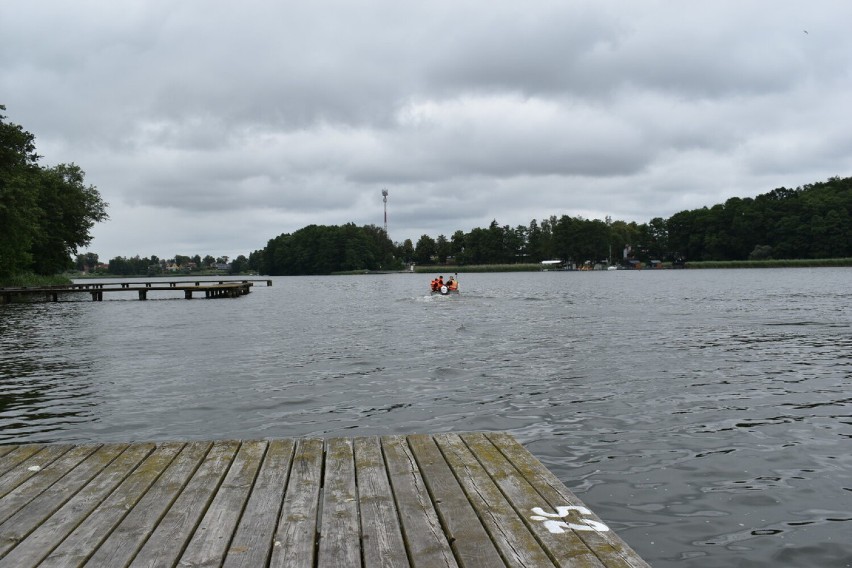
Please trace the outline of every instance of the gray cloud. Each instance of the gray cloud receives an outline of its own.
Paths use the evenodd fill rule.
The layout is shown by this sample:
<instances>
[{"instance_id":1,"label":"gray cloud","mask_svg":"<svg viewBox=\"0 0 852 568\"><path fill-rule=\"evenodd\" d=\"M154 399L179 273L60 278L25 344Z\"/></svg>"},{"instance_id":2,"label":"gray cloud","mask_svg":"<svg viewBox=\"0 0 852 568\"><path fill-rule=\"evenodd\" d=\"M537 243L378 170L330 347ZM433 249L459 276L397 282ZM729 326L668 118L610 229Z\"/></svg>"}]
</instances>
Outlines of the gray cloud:
<instances>
[{"instance_id":1,"label":"gray cloud","mask_svg":"<svg viewBox=\"0 0 852 568\"><path fill-rule=\"evenodd\" d=\"M45 163L78 162L110 204L111 221L95 226L92 250L107 258L118 255L241 254L263 247L269 238L311 224L382 223L381 188L389 189L390 234L397 241L485 226L493 220L513 226L556 214L644 221L683 210L851 173L852 138L846 100L852 86L852 42L844 26L852 16L852 6L838 0L801 5L758 2L539 1L516 6L473 1L416 3L323 1L309 4L137 1L114 3L10 0L0 7L0 94L9 118L34 134Z\"/></svg>"}]
</instances>

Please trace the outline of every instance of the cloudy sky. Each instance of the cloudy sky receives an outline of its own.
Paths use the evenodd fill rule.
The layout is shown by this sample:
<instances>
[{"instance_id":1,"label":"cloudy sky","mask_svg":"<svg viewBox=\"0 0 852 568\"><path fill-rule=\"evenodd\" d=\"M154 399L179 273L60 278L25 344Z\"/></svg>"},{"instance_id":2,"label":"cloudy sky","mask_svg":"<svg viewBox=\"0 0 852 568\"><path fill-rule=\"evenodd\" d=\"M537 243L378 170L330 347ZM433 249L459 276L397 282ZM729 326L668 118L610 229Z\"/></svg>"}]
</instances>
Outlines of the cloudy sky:
<instances>
[{"instance_id":1,"label":"cloudy sky","mask_svg":"<svg viewBox=\"0 0 852 568\"><path fill-rule=\"evenodd\" d=\"M852 174L852 3L847 0L777 1L582 0L495 2L491 0L410 2L405 0L281 2L198 0L91 1L5 0L0 4L0 101L8 119L34 134L43 165L76 162L109 204L110 220L94 227L91 247L104 261L117 256L240 255L262 248L270 238L313 224L383 224L382 189L388 189L388 231L395 242L498 224L516 226L553 215L643 222L679 211Z\"/></svg>"}]
</instances>

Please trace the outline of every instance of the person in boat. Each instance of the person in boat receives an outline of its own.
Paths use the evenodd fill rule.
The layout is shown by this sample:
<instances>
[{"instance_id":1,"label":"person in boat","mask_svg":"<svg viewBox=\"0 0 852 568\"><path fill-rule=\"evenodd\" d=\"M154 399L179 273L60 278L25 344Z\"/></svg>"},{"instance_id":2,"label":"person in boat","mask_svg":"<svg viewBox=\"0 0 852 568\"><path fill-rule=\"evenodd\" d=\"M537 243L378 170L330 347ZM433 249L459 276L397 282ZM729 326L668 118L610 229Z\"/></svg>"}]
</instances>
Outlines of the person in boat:
<instances>
[{"instance_id":1,"label":"person in boat","mask_svg":"<svg viewBox=\"0 0 852 568\"><path fill-rule=\"evenodd\" d=\"M434 293L434 291L438 291L440 290L440 286L439 282L437 278L436 278L431 281L431 289Z\"/></svg>"},{"instance_id":2,"label":"person in boat","mask_svg":"<svg viewBox=\"0 0 852 568\"><path fill-rule=\"evenodd\" d=\"M449 291L454 291L458 289L458 282L451 276L448 281L447 283L447 287Z\"/></svg>"}]
</instances>

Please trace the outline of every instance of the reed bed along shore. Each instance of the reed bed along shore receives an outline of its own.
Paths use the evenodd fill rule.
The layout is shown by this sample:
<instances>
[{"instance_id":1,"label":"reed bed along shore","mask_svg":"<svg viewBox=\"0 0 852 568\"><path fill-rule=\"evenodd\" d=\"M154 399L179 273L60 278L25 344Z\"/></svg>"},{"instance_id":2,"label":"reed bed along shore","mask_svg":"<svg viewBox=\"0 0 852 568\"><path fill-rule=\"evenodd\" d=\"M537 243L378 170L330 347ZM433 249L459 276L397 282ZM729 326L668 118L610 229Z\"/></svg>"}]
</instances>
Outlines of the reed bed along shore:
<instances>
[{"instance_id":1,"label":"reed bed along shore","mask_svg":"<svg viewBox=\"0 0 852 568\"><path fill-rule=\"evenodd\" d=\"M762 260L732 261L709 261L687 262L687 268L692 269L727 268L779 268L802 267L848 267L852 266L852 258L838 258L834 259L794 259Z\"/></svg>"}]
</instances>

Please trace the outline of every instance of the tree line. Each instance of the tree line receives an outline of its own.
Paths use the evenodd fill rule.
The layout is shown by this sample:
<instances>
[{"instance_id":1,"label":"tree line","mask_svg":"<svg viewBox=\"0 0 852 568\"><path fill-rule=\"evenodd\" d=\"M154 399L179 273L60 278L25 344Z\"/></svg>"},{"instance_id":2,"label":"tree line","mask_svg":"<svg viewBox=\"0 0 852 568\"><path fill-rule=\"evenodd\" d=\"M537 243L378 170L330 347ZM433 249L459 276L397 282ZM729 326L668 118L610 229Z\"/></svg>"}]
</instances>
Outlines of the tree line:
<instances>
[{"instance_id":1,"label":"tree line","mask_svg":"<svg viewBox=\"0 0 852 568\"><path fill-rule=\"evenodd\" d=\"M92 239L90 232L95 223L107 219L106 204L95 187L85 184L83 171L75 164L61 164L51 167L42 166L39 162L41 157L36 152L34 136L18 125L6 121L6 116L0 113L0 278L25 273L48 275L60 273L71 267L73 254L81 247L88 245ZM0 105L0 111L5 111L5 106Z\"/></svg>"},{"instance_id":2,"label":"tree line","mask_svg":"<svg viewBox=\"0 0 852 568\"><path fill-rule=\"evenodd\" d=\"M659 225L659 233L652 242L668 251L675 251L687 258L694 260L816 259L821 258L852 258L852 178L833 177L825 181L793 189L782 187L753 198L730 198L723 204L677 213Z\"/></svg>"},{"instance_id":3,"label":"tree line","mask_svg":"<svg viewBox=\"0 0 852 568\"><path fill-rule=\"evenodd\" d=\"M396 247L387 237L383 229L372 225L359 227L352 223L341 226L326 226L310 225L290 234L282 234L269 240L265 248L251 253L248 258L249 268L262 274L277 275L301 275L402 268L402 261L396 253Z\"/></svg>"},{"instance_id":4,"label":"tree line","mask_svg":"<svg viewBox=\"0 0 852 568\"><path fill-rule=\"evenodd\" d=\"M852 178L835 178L793 189L782 187L753 198L730 198L723 204L679 212L667 219L657 217L646 223L590 219L565 215L550 217L514 227L499 224L496 219L486 227L455 231L450 237L422 235L416 242L393 243L382 229L373 225L311 226L270 239L265 248L238 257L229 263L232 274L250 270L272 275L326 274L349 271L402 269L407 263L456 265L534 263L550 259L581 262L637 260L734 261L738 260L852 258ZM74 267L73 255L92 240L90 228L108 218L104 201L95 187L85 184L83 171L74 163L47 167L40 165L33 135L0 114L0 278L22 273L57 274ZM174 259L116 257L108 262L106 273L116 275L155 275L168 271L210 268L220 258L176 255ZM97 254L90 253L76 257L77 269L99 267Z\"/></svg>"},{"instance_id":5,"label":"tree line","mask_svg":"<svg viewBox=\"0 0 852 568\"><path fill-rule=\"evenodd\" d=\"M138 255L131 257L117 256L111 259L106 263L101 263L98 254L90 252L85 254L77 255L75 262L75 269L80 272L118 276L154 276L175 273L185 274L194 272L215 270L235 274L246 272L248 268L248 259L243 254L230 261L228 256L215 257L208 255L202 257L197 254L193 256L177 255L169 259L162 259L154 255L147 257L142 257Z\"/></svg>"},{"instance_id":6,"label":"tree line","mask_svg":"<svg viewBox=\"0 0 852 568\"><path fill-rule=\"evenodd\" d=\"M578 263L611 260L616 263L631 259L647 262L651 260L678 261L844 258L852 257L852 178L836 178L794 189L779 188L753 198L730 198L723 204L679 212L667 219L655 218L647 223L591 220L563 215L538 221L533 219L528 226L500 226L495 219L487 228L477 228L468 233L457 231L448 239L442 235L436 239L424 234L414 246L409 241L402 245L402 256L418 263L427 263L433 258L442 264L451 258L458 264L506 263L560 259Z\"/></svg>"},{"instance_id":7,"label":"tree line","mask_svg":"<svg viewBox=\"0 0 852 568\"><path fill-rule=\"evenodd\" d=\"M587 219L565 215L555 216L513 227L493 221L487 227L435 237L423 234L415 244L408 238L402 243L392 243L382 229L374 226L312 226L271 239L265 248L249 254L248 267L261 273L274 275L322 274L358 270L399 269L408 263L457 265L535 263L550 259L559 259L579 264L586 261L622 263L629 260L683 261L842 258L852 257L852 178L835 178L794 189L779 188L753 198L730 198L723 204L678 212L667 219L657 217L646 223Z\"/></svg>"},{"instance_id":8,"label":"tree line","mask_svg":"<svg viewBox=\"0 0 852 568\"><path fill-rule=\"evenodd\" d=\"M252 271L272 275L299 275L372 270L400 270L410 263L458 265L536 263L550 259L559 259L580 264L588 261L622 263L626 260L699 261L835 258L852 258L852 178L836 178L794 189L779 188L753 198L730 198L723 204L678 212L667 219L655 218L646 223L590 219L565 215L531 220L528 225L508 226L493 220L488 227L475 228L466 233L458 229L450 237L422 235L416 242L393 243L381 228L371 225L359 227L352 223L341 226L310 225L290 234L282 234L269 240L266 247L231 261L230 273ZM165 273L173 262L183 267L211 268L214 259L176 255L175 259L117 257L109 261L107 272L114 275L153 275Z\"/></svg>"}]
</instances>

